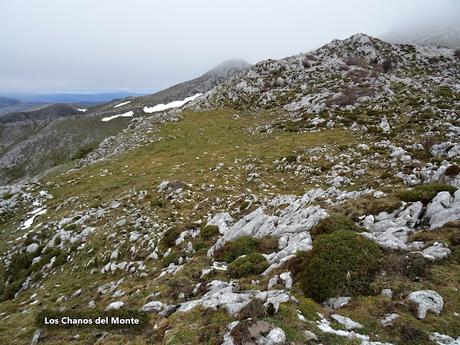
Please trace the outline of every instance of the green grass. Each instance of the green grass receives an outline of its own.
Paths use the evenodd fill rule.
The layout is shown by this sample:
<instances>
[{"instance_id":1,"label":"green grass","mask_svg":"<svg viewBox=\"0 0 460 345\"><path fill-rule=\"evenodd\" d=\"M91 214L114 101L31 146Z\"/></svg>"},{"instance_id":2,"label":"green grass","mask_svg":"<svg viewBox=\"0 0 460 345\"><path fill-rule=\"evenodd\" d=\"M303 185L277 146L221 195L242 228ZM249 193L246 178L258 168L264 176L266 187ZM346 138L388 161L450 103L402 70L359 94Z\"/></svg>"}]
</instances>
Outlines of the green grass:
<instances>
[{"instance_id":1,"label":"green grass","mask_svg":"<svg viewBox=\"0 0 460 345\"><path fill-rule=\"evenodd\" d=\"M333 164L322 157L310 163L304 151L319 146L327 148L328 154L337 155L356 147L357 142L366 142L363 138L339 128L310 132L306 131L276 130L271 134L255 131L258 125L278 123L282 114L262 113L253 114L240 112L238 121L234 119L235 109L225 109L216 111L197 113L187 112L179 122L165 124L149 135L156 141L97 164L67 173L74 163L70 163L52 170L45 178L49 183L45 186L55 198L47 202L48 213L37 218L37 222L58 221L72 212L102 205L116 199L122 199L122 207L104 219L96 220L97 231L87 240L85 250L70 253L71 263L65 262L42 279L43 288L31 288L21 293L17 299L0 302L0 313L5 312L12 315L0 322L0 343L29 344L34 330L34 316L42 308L84 309L88 300L95 300L99 309L113 301L110 295L97 295L97 288L103 284L127 277L120 287L126 294L121 299L131 308L140 308L152 293L160 292L158 299L166 303L177 303L175 296L182 292L191 295L186 298L199 298L190 292L198 282L207 283L214 279L229 281L228 273L216 272L201 278L201 270L210 266L212 259L205 254L217 236L216 229L202 229L202 236L186 240L169 258L146 262L148 274L145 278L123 272L103 274L99 271L116 245L120 250L119 260L145 259L148 251L138 247L135 256L131 256L129 240L122 244L110 239L108 234L115 233L118 239L124 236L123 230L111 225L123 214L122 208L138 211L179 230L171 232L168 243L172 244L179 233L198 221L205 223L208 216L219 211L235 211L238 219L258 207L257 201L249 207L252 194L260 200L282 194L301 194L314 187L310 179L275 169L273 162L283 156L294 165L294 156L301 158L299 164L306 164L320 174L327 173ZM222 310L211 312L197 308L189 313L178 313L165 320L153 315L149 331L129 338L120 333L111 332L99 343L104 344L179 344L183 343L212 344L225 332L226 325L235 319ZM440 291L446 303L445 310L439 318L429 315L425 321L414 320L409 311L396 309L419 328L441 331L450 335L458 335L459 324L453 313L458 311L459 299L454 289L459 287L458 264L451 260L430 268L431 274L420 282L414 282L405 277L391 277L395 290L404 292L427 287ZM279 313L266 319L285 330L288 340L298 344L304 344L303 329L308 328L315 332L324 344L353 344L346 339L321 333L315 326L297 320L297 308L309 320L317 320L317 312L326 313L322 305L302 295L299 284L296 280L292 291L299 303L282 304ZM356 216L394 210L400 205L400 199L389 193L388 197L380 199L364 197L328 210L341 213L320 232L334 232L345 229L356 230L351 222ZM385 339L391 340L392 334L378 326L378 315L369 318L365 308L370 305L376 312L381 306L381 298L356 296L351 304L343 309L343 313L364 324L366 331L385 334ZM27 232L16 228L24 217L24 208L0 225L0 249L3 253L23 240L15 240ZM176 275L157 278L162 267L178 257L188 240L199 249L191 260ZM186 189L192 194L179 204L166 198L166 194L157 192L156 188L162 180L175 180L192 185ZM273 242L256 241L256 245L246 246L240 243L232 249L226 261L232 262L240 255L273 250ZM383 173L380 168L370 168L367 174L345 189L354 190L364 186L392 189L397 182L384 180L395 184L384 188L376 182ZM69 331L46 332L46 344L60 344L69 340ZM241 289L259 289L268 282L269 277L258 277L262 284L252 284L250 275L239 279ZM248 172L244 167L250 164L261 174L260 179L250 183L246 180ZM98 339L89 332L79 332L81 337L76 343L94 343ZM123 196L142 190L147 191L147 197L142 200L132 197L123 200ZM380 114L353 114L358 121L369 122ZM40 304L28 306L33 293L37 293ZM42 228L43 238L49 238L56 230ZM79 197L77 205L66 205L65 201L71 197ZM69 298L77 288L83 288L80 298ZM450 230L441 237L449 239L454 230ZM92 265L86 266L92 256L98 259ZM223 169L213 170L218 163L224 163ZM61 296L67 296L67 300L56 302ZM101 169L110 173L100 177ZM155 324L159 325L158 330L153 330ZM283 266L276 273L282 273ZM323 267L319 272L324 275Z\"/></svg>"}]
</instances>

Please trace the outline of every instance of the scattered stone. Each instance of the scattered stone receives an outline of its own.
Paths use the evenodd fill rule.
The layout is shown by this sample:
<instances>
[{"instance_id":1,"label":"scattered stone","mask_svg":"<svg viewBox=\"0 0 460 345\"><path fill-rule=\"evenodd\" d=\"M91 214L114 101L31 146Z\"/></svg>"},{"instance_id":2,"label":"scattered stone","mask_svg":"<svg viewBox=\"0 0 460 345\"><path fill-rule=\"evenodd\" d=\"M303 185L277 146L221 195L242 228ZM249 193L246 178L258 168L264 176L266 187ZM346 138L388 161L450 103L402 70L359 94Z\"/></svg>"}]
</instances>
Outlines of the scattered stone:
<instances>
[{"instance_id":1,"label":"scattered stone","mask_svg":"<svg viewBox=\"0 0 460 345\"><path fill-rule=\"evenodd\" d=\"M40 340L42 336L43 332L41 329L37 329L34 334L31 341L31 345L37 345Z\"/></svg>"},{"instance_id":2,"label":"scattered stone","mask_svg":"<svg viewBox=\"0 0 460 345\"><path fill-rule=\"evenodd\" d=\"M391 289L387 288L386 289L382 289L381 294L383 296L387 297L391 299L393 296L393 291Z\"/></svg>"},{"instance_id":3,"label":"scattered stone","mask_svg":"<svg viewBox=\"0 0 460 345\"><path fill-rule=\"evenodd\" d=\"M280 273L280 277L283 282L284 282L285 286L286 289L289 290L292 288L293 282L291 275L291 272L285 272L281 274Z\"/></svg>"},{"instance_id":4,"label":"scattered stone","mask_svg":"<svg viewBox=\"0 0 460 345\"><path fill-rule=\"evenodd\" d=\"M394 313L392 314L387 314L384 318L380 320L380 324L384 327L386 327L393 326L395 321L399 318L399 315Z\"/></svg>"},{"instance_id":5,"label":"scattered stone","mask_svg":"<svg viewBox=\"0 0 460 345\"><path fill-rule=\"evenodd\" d=\"M281 328L277 327L273 329L266 335L267 342L266 345L282 345L284 344L286 340L286 336L284 332Z\"/></svg>"},{"instance_id":6,"label":"scattered stone","mask_svg":"<svg viewBox=\"0 0 460 345\"><path fill-rule=\"evenodd\" d=\"M358 328L363 328L363 327L360 323L356 322L349 318L338 314L334 314L330 316L332 318L339 323L346 329L348 330L352 330Z\"/></svg>"},{"instance_id":7,"label":"scattered stone","mask_svg":"<svg viewBox=\"0 0 460 345\"><path fill-rule=\"evenodd\" d=\"M331 298L327 300L324 304L327 307L334 310L338 309L348 304L351 299L351 297L339 297L335 298Z\"/></svg>"},{"instance_id":8,"label":"scattered stone","mask_svg":"<svg viewBox=\"0 0 460 345\"><path fill-rule=\"evenodd\" d=\"M450 336L438 333L439 332L435 332L430 334L430 339L435 342L439 345L460 345L460 337L459 337L456 339Z\"/></svg>"},{"instance_id":9,"label":"scattered stone","mask_svg":"<svg viewBox=\"0 0 460 345\"><path fill-rule=\"evenodd\" d=\"M309 341L318 341L318 338L316 334L308 330L305 330L304 332L306 340Z\"/></svg>"},{"instance_id":10,"label":"scattered stone","mask_svg":"<svg viewBox=\"0 0 460 345\"><path fill-rule=\"evenodd\" d=\"M120 301L115 301L117 302L113 302L108 305L105 309L105 311L114 310L120 309L124 304L124 302Z\"/></svg>"},{"instance_id":11,"label":"scattered stone","mask_svg":"<svg viewBox=\"0 0 460 345\"><path fill-rule=\"evenodd\" d=\"M419 290L409 294L408 299L413 302L417 305L418 313L417 315L419 319L425 319L427 311L432 311L433 313L440 314L443 308L444 303L442 298L437 292L430 290Z\"/></svg>"},{"instance_id":12,"label":"scattered stone","mask_svg":"<svg viewBox=\"0 0 460 345\"><path fill-rule=\"evenodd\" d=\"M443 243L435 242L432 246L428 247L422 251L422 253L423 257L429 260L434 261L438 260L443 259L450 255L451 252L449 248L446 247Z\"/></svg>"},{"instance_id":13,"label":"scattered stone","mask_svg":"<svg viewBox=\"0 0 460 345\"><path fill-rule=\"evenodd\" d=\"M163 310L166 306L165 304L159 301L153 301L144 305L141 309L141 311L148 312L159 312Z\"/></svg>"}]
</instances>

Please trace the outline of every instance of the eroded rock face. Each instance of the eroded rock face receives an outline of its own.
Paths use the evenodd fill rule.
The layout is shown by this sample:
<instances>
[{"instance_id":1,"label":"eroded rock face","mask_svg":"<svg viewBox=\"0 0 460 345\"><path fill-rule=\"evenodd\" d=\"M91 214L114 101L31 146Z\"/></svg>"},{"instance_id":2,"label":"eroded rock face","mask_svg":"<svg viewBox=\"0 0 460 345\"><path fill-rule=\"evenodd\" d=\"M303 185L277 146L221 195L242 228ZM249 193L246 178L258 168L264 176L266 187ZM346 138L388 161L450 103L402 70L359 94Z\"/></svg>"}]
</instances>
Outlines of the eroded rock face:
<instances>
[{"instance_id":1,"label":"eroded rock face","mask_svg":"<svg viewBox=\"0 0 460 345\"><path fill-rule=\"evenodd\" d=\"M221 233L222 234L226 232L231 224L233 224L234 220L228 212L221 212L223 213L218 213L208 220L207 226L208 225L213 225L218 226L220 234Z\"/></svg>"},{"instance_id":2,"label":"eroded rock face","mask_svg":"<svg viewBox=\"0 0 460 345\"><path fill-rule=\"evenodd\" d=\"M432 311L433 313L440 314L443 308L444 303L442 298L436 291L430 290L419 290L409 294L408 299L413 302L417 305L418 313L417 315L419 319L425 319L427 311Z\"/></svg>"},{"instance_id":3,"label":"eroded rock face","mask_svg":"<svg viewBox=\"0 0 460 345\"><path fill-rule=\"evenodd\" d=\"M460 219L460 190L457 190L453 197L446 191L439 192L425 208L421 202L405 203L403 206L391 213L382 212L378 215L368 215L362 217L361 225L370 231L362 233L362 235L376 242L383 247L398 250L421 250L424 257L430 260L435 260L447 257L450 253L450 249L440 243L435 243L433 246L423 249L423 242L418 242L408 243L408 236L412 233L424 229L428 223L430 229L436 229L450 222L456 221Z\"/></svg>"},{"instance_id":4,"label":"eroded rock face","mask_svg":"<svg viewBox=\"0 0 460 345\"><path fill-rule=\"evenodd\" d=\"M276 310L278 310L279 304L285 302L289 301L290 297L286 292L279 290L259 291L255 290L239 291L239 283L233 282L228 283L217 280L215 280L208 284L209 290L202 298L195 300L182 303L177 310L179 312L186 312L191 310L197 306L201 306L205 308L215 309L219 307L225 308L230 315L235 315L253 299L255 298L263 301L265 306L272 304Z\"/></svg>"},{"instance_id":5,"label":"eroded rock face","mask_svg":"<svg viewBox=\"0 0 460 345\"><path fill-rule=\"evenodd\" d=\"M449 192L442 192L438 193L431 203L427 206L424 219L429 219L430 229L434 229L440 227L449 222L455 221L460 219L460 190L457 190L452 198Z\"/></svg>"},{"instance_id":6,"label":"eroded rock face","mask_svg":"<svg viewBox=\"0 0 460 345\"><path fill-rule=\"evenodd\" d=\"M266 257L270 265L276 264L285 258L299 250L306 251L312 249L312 242L309 230L317 224L323 219L327 217L326 211L318 206L308 205L324 192L321 190L314 190L308 194L306 194L301 198L278 198L274 200L266 207L260 207L248 215L238 221L224 232L222 237L210 248L207 255L212 256L216 250L220 248L228 241L244 236L249 236L259 238L266 236L273 236L279 238L279 251L268 255ZM287 206L279 212L276 212L276 208L287 203ZM275 208L274 213L267 210L270 208Z\"/></svg>"},{"instance_id":7,"label":"eroded rock face","mask_svg":"<svg viewBox=\"0 0 460 345\"><path fill-rule=\"evenodd\" d=\"M419 201L414 203L405 205L390 214L383 212L376 216L374 221L372 224L372 219L365 217L366 224L369 229L370 233L363 233L363 235L379 243L381 246L393 249L407 249L407 241L409 234L413 232L414 227L418 224L423 208L423 204Z\"/></svg>"}]
</instances>

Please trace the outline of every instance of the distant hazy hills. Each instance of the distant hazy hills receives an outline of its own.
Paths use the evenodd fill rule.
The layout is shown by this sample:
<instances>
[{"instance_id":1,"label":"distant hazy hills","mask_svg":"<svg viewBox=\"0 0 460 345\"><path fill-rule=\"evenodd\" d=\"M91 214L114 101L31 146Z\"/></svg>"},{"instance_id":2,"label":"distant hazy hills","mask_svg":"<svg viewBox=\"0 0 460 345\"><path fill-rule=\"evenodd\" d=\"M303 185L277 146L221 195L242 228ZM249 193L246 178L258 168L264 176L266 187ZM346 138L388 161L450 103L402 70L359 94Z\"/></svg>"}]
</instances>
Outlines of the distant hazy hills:
<instances>
[{"instance_id":1,"label":"distant hazy hills","mask_svg":"<svg viewBox=\"0 0 460 345\"><path fill-rule=\"evenodd\" d=\"M115 99L133 96L134 97L143 95L143 93L123 92L118 92L87 93L5 93L5 97L0 97L0 107L2 98L13 99L18 102L35 103L99 103L108 102Z\"/></svg>"},{"instance_id":2,"label":"distant hazy hills","mask_svg":"<svg viewBox=\"0 0 460 345\"><path fill-rule=\"evenodd\" d=\"M408 24L394 29L381 36L383 40L393 43L400 43L420 45L425 46L446 47L456 49L460 49L460 21L456 20L450 20L450 19L434 21L421 24Z\"/></svg>"},{"instance_id":3,"label":"distant hazy hills","mask_svg":"<svg viewBox=\"0 0 460 345\"><path fill-rule=\"evenodd\" d=\"M7 97L4 97L0 96L0 108L7 107L21 103L19 100Z\"/></svg>"},{"instance_id":4,"label":"distant hazy hills","mask_svg":"<svg viewBox=\"0 0 460 345\"><path fill-rule=\"evenodd\" d=\"M7 123L37 121L49 120L81 114L78 110L71 106L66 104L55 104L47 107L32 111L16 112L12 112L0 117L0 123Z\"/></svg>"},{"instance_id":5,"label":"distant hazy hills","mask_svg":"<svg viewBox=\"0 0 460 345\"><path fill-rule=\"evenodd\" d=\"M136 97L132 94L128 96L114 93L94 95L92 99L85 95L73 95L63 94L32 96L20 99L4 98L0 99L5 106L15 111L1 114L2 110L0 105L0 185L5 184L29 176L33 176L55 166L76 158L80 158L97 147L105 139L116 134L128 126L133 116L145 116L144 107L150 107L160 104L183 99L198 93L204 93L236 74L250 67L250 63L240 60L230 60L221 64L199 77L173 86L165 90L149 95ZM110 102L89 107L85 112L79 110L83 99L86 104L90 105L91 101L98 102L106 96ZM60 103L65 100L68 104L26 103L27 102L47 102ZM36 108L20 109L30 104L34 104ZM113 120L102 122L102 118L114 117ZM131 117L117 117L124 113L129 113Z\"/></svg>"}]
</instances>

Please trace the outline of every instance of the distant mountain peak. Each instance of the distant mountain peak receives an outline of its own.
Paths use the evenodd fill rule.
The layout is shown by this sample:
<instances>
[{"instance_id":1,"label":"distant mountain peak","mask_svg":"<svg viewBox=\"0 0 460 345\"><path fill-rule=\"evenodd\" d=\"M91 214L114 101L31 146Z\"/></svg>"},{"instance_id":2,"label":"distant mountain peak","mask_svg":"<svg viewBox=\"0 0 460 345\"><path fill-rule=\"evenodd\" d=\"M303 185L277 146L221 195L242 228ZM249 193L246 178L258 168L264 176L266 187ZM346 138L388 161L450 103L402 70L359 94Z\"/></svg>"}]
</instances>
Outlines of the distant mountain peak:
<instances>
[{"instance_id":1,"label":"distant mountain peak","mask_svg":"<svg viewBox=\"0 0 460 345\"><path fill-rule=\"evenodd\" d=\"M240 59L230 59L223 62L216 66L206 73L206 75L221 75L225 76L233 74L236 72L242 71L247 69L251 67L251 64L244 60Z\"/></svg>"}]
</instances>

